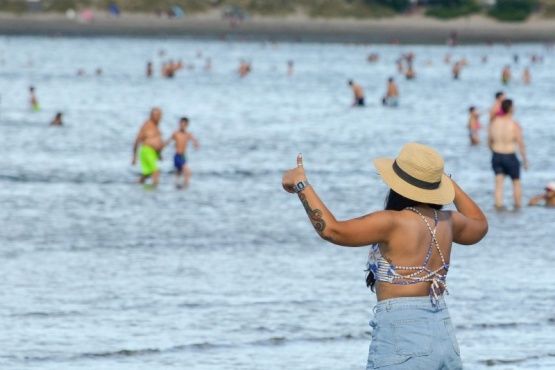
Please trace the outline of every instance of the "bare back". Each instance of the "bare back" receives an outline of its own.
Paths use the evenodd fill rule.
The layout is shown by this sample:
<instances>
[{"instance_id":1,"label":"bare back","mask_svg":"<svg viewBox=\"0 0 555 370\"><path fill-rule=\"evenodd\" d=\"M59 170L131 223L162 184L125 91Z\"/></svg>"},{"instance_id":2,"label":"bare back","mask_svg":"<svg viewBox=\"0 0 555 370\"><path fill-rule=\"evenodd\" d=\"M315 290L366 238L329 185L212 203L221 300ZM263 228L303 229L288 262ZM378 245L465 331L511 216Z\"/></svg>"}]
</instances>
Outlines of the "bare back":
<instances>
[{"instance_id":1,"label":"bare back","mask_svg":"<svg viewBox=\"0 0 555 370\"><path fill-rule=\"evenodd\" d=\"M364 98L364 94L362 89L359 85L355 84L353 84L352 87L355 98L358 99Z\"/></svg>"},{"instance_id":2,"label":"bare back","mask_svg":"<svg viewBox=\"0 0 555 370\"><path fill-rule=\"evenodd\" d=\"M387 97L397 97L398 95L398 90L396 85L392 83L390 83L388 84L387 93Z\"/></svg>"},{"instance_id":3,"label":"bare back","mask_svg":"<svg viewBox=\"0 0 555 370\"><path fill-rule=\"evenodd\" d=\"M432 240L431 233L423 219L417 213L407 210L398 212L393 210L388 212L395 212L396 226L389 238L388 242L379 244L380 252L385 259L395 266L410 266L419 267L423 265ZM404 285L378 281L376 285L377 296L379 301L386 299L399 297L428 296L430 291L431 282ZM449 264L453 239L453 223L449 212L437 211L438 217L438 224L436 230L436 237L446 263ZM443 265L439 252L433 247L427 266L430 270L436 270ZM433 209L428 208L419 209L433 229L434 223Z\"/></svg>"},{"instance_id":4,"label":"bare back","mask_svg":"<svg viewBox=\"0 0 555 370\"><path fill-rule=\"evenodd\" d=\"M503 154L511 154L516 152L517 134L518 127L513 119L506 117L496 117L491 123L489 129L489 138L490 148L493 152Z\"/></svg>"}]
</instances>

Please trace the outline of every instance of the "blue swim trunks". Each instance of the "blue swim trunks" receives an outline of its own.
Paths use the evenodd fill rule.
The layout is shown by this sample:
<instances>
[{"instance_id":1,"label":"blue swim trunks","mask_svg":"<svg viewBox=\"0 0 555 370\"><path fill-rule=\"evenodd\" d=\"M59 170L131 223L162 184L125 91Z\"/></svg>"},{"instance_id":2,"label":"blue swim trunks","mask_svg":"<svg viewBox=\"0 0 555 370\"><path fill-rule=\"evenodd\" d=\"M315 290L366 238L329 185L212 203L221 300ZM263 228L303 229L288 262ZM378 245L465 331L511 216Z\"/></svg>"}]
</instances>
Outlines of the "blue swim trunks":
<instances>
[{"instance_id":1,"label":"blue swim trunks","mask_svg":"<svg viewBox=\"0 0 555 370\"><path fill-rule=\"evenodd\" d=\"M177 153L174 156L174 165L177 171L182 171L184 165L186 165L186 158L185 154L181 154Z\"/></svg>"},{"instance_id":2,"label":"blue swim trunks","mask_svg":"<svg viewBox=\"0 0 555 370\"><path fill-rule=\"evenodd\" d=\"M520 163L515 153L508 154L496 153L494 151L492 158L492 167L494 171L495 175L502 174L510 176L512 180L518 180L520 177Z\"/></svg>"}]
</instances>

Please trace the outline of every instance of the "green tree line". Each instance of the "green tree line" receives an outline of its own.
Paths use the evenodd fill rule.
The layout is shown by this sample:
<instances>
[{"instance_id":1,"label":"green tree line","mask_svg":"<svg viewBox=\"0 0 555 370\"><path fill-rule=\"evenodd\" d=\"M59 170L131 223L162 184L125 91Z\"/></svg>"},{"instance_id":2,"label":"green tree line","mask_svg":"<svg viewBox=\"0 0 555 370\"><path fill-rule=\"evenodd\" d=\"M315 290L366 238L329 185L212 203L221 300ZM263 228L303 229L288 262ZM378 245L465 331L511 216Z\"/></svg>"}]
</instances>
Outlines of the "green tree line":
<instances>
[{"instance_id":1,"label":"green tree line","mask_svg":"<svg viewBox=\"0 0 555 370\"><path fill-rule=\"evenodd\" d=\"M87 7L98 9L106 9L111 2L118 5L122 11L139 12L151 12L169 9L172 5L178 5L188 13L203 12L212 9L222 9L226 7L237 7L253 15L274 16L285 16L293 14L299 10L313 17L333 18L338 17L369 18L388 17L404 13L411 10L413 6L409 0L113 0L42 0L42 10L47 11L63 12L69 9L77 9ZM536 0L497 0L494 6L486 8L476 0L428 0L423 5L426 9L425 14L432 17L447 19L483 13L502 21L522 21L527 19L533 11L538 10L542 4L550 15L550 8L555 8L555 0L543 0L543 4ZM0 11L24 12L26 8L26 0L0 0Z\"/></svg>"}]
</instances>

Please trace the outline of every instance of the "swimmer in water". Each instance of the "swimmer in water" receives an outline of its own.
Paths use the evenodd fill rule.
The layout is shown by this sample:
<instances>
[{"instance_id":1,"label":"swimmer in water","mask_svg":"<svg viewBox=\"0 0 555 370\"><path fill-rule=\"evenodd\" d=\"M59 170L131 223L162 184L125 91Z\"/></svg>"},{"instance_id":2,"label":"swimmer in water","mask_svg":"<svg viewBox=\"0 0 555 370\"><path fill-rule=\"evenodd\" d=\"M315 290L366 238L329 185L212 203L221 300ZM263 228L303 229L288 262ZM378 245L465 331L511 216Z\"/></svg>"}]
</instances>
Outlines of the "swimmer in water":
<instances>
[{"instance_id":1,"label":"swimmer in water","mask_svg":"<svg viewBox=\"0 0 555 370\"><path fill-rule=\"evenodd\" d=\"M405 76L407 80L411 80L415 78L416 76L416 75L412 66L412 63L409 63L408 66L407 72L406 72Z\"/></svg>"},{"instance_id":2,"label":"swimmer in water","mask_svg":"<svg viewBox=\"0 0 555 370\"><path fill-rule=\"evenodd\" d=\"M294 62L291 60L290 59L287 63L287 75L290 77L292 77L294 73Z\"/></svg>"},{"instance_id":3,"label":"swimmer in water","mask_svg":"<svg viewBox=\"0 0 555 370\"><path fill-rule=\"evenodd\" d=\"M546 185L545 190L545 194L538 195L530 199L528 205L532 206L543 205L550 207L555 207L555 181L551 181Z\"/></svg>"},{"instance_id":4,"label":"swimmer in water","mask_svg":"<svg viewBox=\"0 0 555 370\"><path fill-rule=\"evenodd\" d=\"M461 70L461 63L457 61L458 62L455 62L452 69L453 79L458 80Z\"/></svg>"},{"instance_id":5,"label":"swimmer in water","mask_svg":"<svg viewBox=\"0 0 555 370\"><path fill-rule=\"evenodd\" d=\"M238 72L240 77L244 77L249 74L251 70L251 66L250 62L242 61L241 60Z\"/></svg>"},{"instance_id":6,"label":"swimmer in water","mask_svg":"<svg viewBox=\"0 0 555 370\"><path fill-rule=\"evenodd\" d=\"M500 91L495 94L495 99L496 99L490 110L490 118L489 122L491 123L495 118L495 117L503 115L503 112L501 108L501 102L506 99L505 98L505 94Z\"/></svg>"},{"instance_id":7,"label":"swimmer in water","mask_svg":"<svg viewBox=\"0 0 555 370\"><path fill-rule=\"evenodd\" d=\"M397 69L399 74L404 74L404 62L402 58L400 58L396 61L397 67Z\"/></svg>"},{"instance_id":8,"label":"swimmer in water","mask_svg":"<svg viewBox=\"0 0 555 370\"><path fill-rule=\"evenodd\" d=\"M159 123L162 117L162 111L158 108L153 108L149 118L142 126L136 138L133 149L133 155L132 164L135 165L137 158L137 151L140 145L139 157L141 166L142 174L137 182L142 184L150 177L152 177L154 187L159 184L159 171L157 161L161 158L160 151L162 150L163 146L162 134L159 128Z\"/></svg>"},{"instance_id":9,"label":"swimmer in water","mask_svg":"<svg viewBox=\"0 0 555 370\"><path fill-rule=\"evenodd\" d=\"M481 142L480 141L478 133L480 128L481 128L481 125L479 121L479 114L476 108L474 107L470 107L469 110L470 115L469 118L468 126L469 134L471 145L477 145Z\"/></svg>"},{"instance_id":10,"label":"swimmer in water","mask_svg":"<svg viewBox=\"0 0 555 370\"><path fill-rule=\"evenodd\" d=\"M55 117L50 123L50 126L61 126L63 125L62 118L62 113L60 112L58 112Z\"/></svg>"},{"instance_id":11,"label":"swimmer in water","mask_svg":"<svg viewBox=\"0 0 555 370\"><path fill-rule=\"evenodd\" d=\"M35 93L35 89L32 85L30 88L29 86L30 100L30 106L32 110L36 112L40 110L40 108L38 100Z\"/></svg>"},{"instance_id":12,"label":"swimmer in water","mask_svg":"<svg viewBox=\"0 0 555 370\"><path fill-rule=\"evenodd\" d=\"M349 80L348 83L352 90L354 95L354 100L352 104L352 106L363 106L365 105L364 98L364 92L361 86L355 83L351 80Z\"/></svg>"},{"instance_id":13,"label":"swimmer in water","mask_svg":"<svg viewBox=\"0 0 555 370\"><path fill-rule=\"evenodd\" d=\"M382 100L383 105L395 107L398 106L398 100L399 94L398 89L392 77L391 76L388 80L386 95L385 96Z\"/></svg>"},{"instance_id":14,"label":"swimmer in water","mask_svg":"<svg viewBox=\"0 0 555 370\"><path fill-rule=\"evenodd\" d=\"M151 78L153 74L153 70L152 63L150 62L147 63L146 72L146 77L150 78L150 76Z\"/></svg>"},{"instance_id":15,"label":"swimmer in water","mask_svg":"<svg viewBox=\"0 0 555 370\"><path fill-rule=\"evenodd\" d=\"M187 165L187 161L186 152L189 141L192 142L197 151L199 147L199 143L195 136L191 133L187 132L189 121L187 117L183 117L180 121L179 126L179 130L175 131L169 139L164 143L164 147L168 145L173 141L175 141L175 146L176 152L174 156L174 164L176 171L176 185L178 186L180 176L184 172L184 187L188 187L191 174L190 168Z\"/></svg>"},{"instance_id":16,"label":"swimmer in water","mask_svg":"<svg viewBox=\"0 0 555 370\"><path fill-rule=\"evenodd\" d=\"M531 80L531 78L529 68L525 68L522 75L522 79L523 83L527 85L530 84Z\"/></svg>"},{"instance_id":17,"label":"swimmer in water","mask_svg":"<svg viewBox=\"0 0 555 370\"><path fill-rule=\"evenodd\" d=\"M502 72L502 83L506 85L510 82L511 76L511 71L510 66L505 66Z\"/></svg>"}]
</instances>

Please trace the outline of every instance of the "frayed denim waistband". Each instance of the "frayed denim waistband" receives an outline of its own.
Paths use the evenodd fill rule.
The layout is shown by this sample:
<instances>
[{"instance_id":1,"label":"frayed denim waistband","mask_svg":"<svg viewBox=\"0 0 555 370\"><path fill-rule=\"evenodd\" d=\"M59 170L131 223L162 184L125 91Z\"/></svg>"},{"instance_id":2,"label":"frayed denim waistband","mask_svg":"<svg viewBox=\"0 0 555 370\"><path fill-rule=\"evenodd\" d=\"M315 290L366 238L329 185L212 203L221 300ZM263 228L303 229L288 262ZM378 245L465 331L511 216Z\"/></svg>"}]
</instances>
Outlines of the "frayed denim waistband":
<instances>
[{"instance_id":1,"label":"frayed denim waistband","mask_svg":"<svg viewBox=\"0 0 555 370\"><path fill-rule=\"evenodd\" d=\"M425 296L421 297L404 297L388 299L378 302L374 308L374 313L385 311L389 311L398 309L411 308L417 308L428 309L436 311L442 310L447 308L446 304L442 296L438 297L439 298L436 305L433 305L429 296Z\"/></svg>"}]
</instances>

